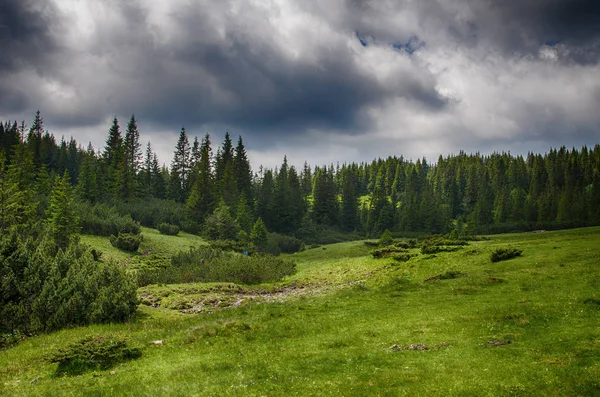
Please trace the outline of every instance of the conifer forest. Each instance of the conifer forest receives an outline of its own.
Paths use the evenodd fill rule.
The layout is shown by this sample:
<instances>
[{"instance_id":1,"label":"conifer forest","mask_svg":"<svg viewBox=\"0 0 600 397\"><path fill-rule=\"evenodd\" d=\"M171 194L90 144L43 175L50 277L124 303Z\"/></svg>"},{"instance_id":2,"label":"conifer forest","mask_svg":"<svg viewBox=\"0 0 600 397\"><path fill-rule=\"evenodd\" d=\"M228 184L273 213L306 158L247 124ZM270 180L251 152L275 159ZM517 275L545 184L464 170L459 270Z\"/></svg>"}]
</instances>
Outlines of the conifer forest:
<instances>
[{"instance_id":1,"label":"conifer forest","mask_svg":"<svg viewBox=\"0 0 600 397\"><path fill-rule=\"evenodd\" d=\"M297 251L301 245L320 244L363 238L378 238L385 231L408 236L451 233L455 236L600 225L600 146L575 148L551 148L545 153L529 153L525 156L502 152L487 154L459 152L432 161L424 158L414 161L398 156L375 159L369 163L308 165L296 170L284 157L280 166L272 169L249 163L242 136L232 137L227 133L220 145L212 141L209 134L196 138L182 127L169 168L161 164L150 142L142 144L135 115L122 127L117 118L107 127L105 147L97 148L64 138L59 140L44 128L43 117L38 110L30 124L6 121L0 124L0 277L2 284L0 327L11 332L35 333L73 325L127 320L136 310L136 280L122 268L98 260L99 252L79 242L79 233L110 237L113 246L134 252L140 244L140 226L156 228L165 233L183 231L242 250L275 254Z\"/></svg>"}]
</instances>

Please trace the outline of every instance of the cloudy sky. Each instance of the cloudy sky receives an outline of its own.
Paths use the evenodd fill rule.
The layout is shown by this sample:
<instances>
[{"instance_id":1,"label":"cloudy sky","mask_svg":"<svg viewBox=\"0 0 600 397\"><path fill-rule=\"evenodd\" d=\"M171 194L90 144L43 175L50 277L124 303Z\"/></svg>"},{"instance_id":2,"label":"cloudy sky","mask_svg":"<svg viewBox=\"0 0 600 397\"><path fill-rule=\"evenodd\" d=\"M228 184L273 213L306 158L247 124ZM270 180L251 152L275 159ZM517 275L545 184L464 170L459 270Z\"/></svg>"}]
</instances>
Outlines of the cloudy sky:
<instances>
[{"instance_id":1,"label":"cloudy sky","mask_svg":"<svg viewBox=\"0 0 600 397\"><path fill-rule=\"evenodd\" d=\"M181 126L185 126L191 136L209 134L219 144L225 132L243 136L254 167L279 165L285 153L295 165L358 161L393 155L434 160L441 154L478 151L545 152L550 147L592 145L600 142L600 2L577 0L73 0L0 0L0 120L30 120L39 108L50 132L102 149L112 117L118 117L123 128L132 112L138 117L142 142L151 141L162 162L169 163Z\"/></svg>"}]
</instances>

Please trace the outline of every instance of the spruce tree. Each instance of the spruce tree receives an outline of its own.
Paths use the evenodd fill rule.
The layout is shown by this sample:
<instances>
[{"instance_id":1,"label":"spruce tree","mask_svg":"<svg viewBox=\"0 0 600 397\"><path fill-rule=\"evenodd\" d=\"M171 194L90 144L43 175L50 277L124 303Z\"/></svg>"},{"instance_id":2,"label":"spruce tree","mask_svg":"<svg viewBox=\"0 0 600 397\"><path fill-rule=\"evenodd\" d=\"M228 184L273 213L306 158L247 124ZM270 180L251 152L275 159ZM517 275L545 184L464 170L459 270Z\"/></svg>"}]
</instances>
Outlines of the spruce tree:
<instances>
[{"instance_id":1,"label":"spruce tree","mask_svg":"<svg viewBox=\"0 0 600 397\"><path fill-rule=\"evenodd\" d=\"M249 206L252 206L253 202L252 197L253 197L252 186L252 172L243 141L241 136L239 136L235 151L235 155L233 161L233 168L236 185L238 193L246 197Z\"/></svg>"},{"instance_id":2,"label":"spruce tree","mask_svg":"<svg viewBox=\"0 0 600 397\"><path fill-rule=\"evenodd\" d=\"M259 217L254 224L251 231L250 238L252 242L256 248L259 252L263 252L267 245L268 241L268 231L265 224L261 218Z\"/></svg>"},{"instance_id":3,"label":"spruce tree","mask_svg":"<svg viewBox=\"0 0 600 397\"><path fill-rule=\"evenodd\" d=\"M215 202L216 192L213 173L211 165L212 155L210 137L207 133L201 143L200 152L200 160L198 164L196 181L187 200L186 205L191 217L198 223L202 223L207 216L212 212Z\"/></svg>"},{"instance_id":4,"label":"spruce tree","mask_svg":"<svg viewBox=\"0 0 600 397\"><path fill-rule=\"evenodd\" d=\"M342 200L341 223L342 229L347 232L354 231L358 225L358 201L353 175L351 171L347 169L342 178Z\"/></svg>"},{"instance_id":5,"label":"spruce tree","mask_svg":"<svg viewBox=\"0 0 600 397\"><path fill-rule=\"evenodd\" d=\"M102 184L106 194L112 196L117 195L119 186L118 187L119 177L119 167L124 163L124 147L123 140L119 124L117 118L115 117L110 128L103 155L103 182Z\"/></svg>"},{"instance_id":6,"label":"spruce tree","mask_svg":"<svg viewBox=\"0 0 600 397\"><path fill-rule=\"evenodd\" d=\"M333 168L322 167L324 168L317 168L315 172L313 192L313 216L318 224L333 226L337 225L339 213L339 209L336 191L337 189L334 182Z\"/></svg>"},{"instance_id":7,"label":"spruce tree","mask_svg":"<svg viewBox=\"0 0 600 397\"><path fill-rule=\"evenodd\" d=\"M191 150L187 134L186 129L182 126L172 161L170 175L170 197L179 202L184 202L188 196L189 192L190 162Z\"/></svg>"},{"instance_id":8,"label":"spruce tree","mask_svg":"<svg viewBox=\"0 0 600 397\"><path fill-rule=\"evenodd\" d=\"M76 189L78 196L87 201L94 202L98 199L98 184L97 165L97 161L94 150L90 142L86 153L83 158L81 166L81 171L79 175L78 184Z\"/></svg>"},{"instance_id":9,"label":"spruce tree","mask_svg":"<svg viewBox=\"0 0 600 397\"><path fill-rule=\"evenodd\" d=\"M66 250L71 243L78 240L77 233L79 232L78 221L74 207L72 190L67 172L65 172L62 177L58 179L52 190L47 217L48 224L50 225L52 236L57 247L61 249Z\"/></svg>"},{"instance_id":10,"label":"spruce tree","mask_svg":"<svg viewBox=\"0 0 600 397\"><path fill-rule=\"evenodd\" d=\"M43 123L43 119L39 110L37 110L34 119L33 123L28 133L26 143L29 151L32 153L33 157L34 165L36 168L40 166L42 162L41 156L41 152L42 138L44 131Z\"/></svg>"},{"instance_id":11,"label":"spruce tree","mask_svg":"<svg viewBox=\"0 0 600 397\"><path fill-rule=\"evenodd\" d=\"M137 126L137 122L133 114L128 123L123 145L123 156L122 161L119 165L118 174L118 183L119 197L124 200L132 200L137 194L138 187L137 178L141 163L141 145L139 141L139 131Z\"/></svg>"}]
</instances>

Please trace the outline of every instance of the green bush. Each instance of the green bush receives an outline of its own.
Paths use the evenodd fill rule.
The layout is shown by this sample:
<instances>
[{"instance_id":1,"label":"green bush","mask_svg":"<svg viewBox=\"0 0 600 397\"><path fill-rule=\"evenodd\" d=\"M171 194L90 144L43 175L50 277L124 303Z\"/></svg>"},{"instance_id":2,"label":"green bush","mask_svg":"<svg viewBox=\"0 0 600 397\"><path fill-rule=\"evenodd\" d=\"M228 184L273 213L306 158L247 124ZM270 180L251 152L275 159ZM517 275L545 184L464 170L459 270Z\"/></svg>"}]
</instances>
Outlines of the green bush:
<instances>
[{"instance_id":1,"label":"green bush","mask_svg":"<svg viewBox=\"0 0 600 397\"><path fill-rule=\"evenodd\" d=\"M110 338L106 337L86 337L57 351L48 358L51 363L59 363L55 373L57 376L66 375L79 375L91 370L105 370L110 368L121 362L136 359L142 356L142 350L137 347L130 347L125 339L117 337Z\"/></svg>"},{"instance_id":2,"label":"green bush","mask_svg":"<svg viewBox=\"0 0 600 397\"><path fill-rule=\"evenodd\" d=\"M153 228L162 223L167 223L179 226L184 230L183 224L186 219L186 214L185 205L174 201L155 198L149 198L149 199L129 201L131 202L120 201L116 203L118 212L123 215L128 215L136 221L145 226Z\"/></svg>"},{"instance_id":3,"label":"green bush","mask_svg":"<svg viewBox=\"0 0 600 397\"><path fill-rule=\"evenodd\" d=\"M379 246L387 246L393 244L394 242L393 238L389 229L386 229L383 233L378 241Z\"/></svg>"},{"instance_id":4,"label":"green bush","mask_svg":"<svg viewBox=\"0 0 600 397\"><path fill-rule=\"evenodd\" d=\"M277 248L276 253L295 253L300 251L302 247L302 240L298 239L294 237L275 233L271 233L269 236L269 242L267 246L267 252L275 254L275 252L271 252L268 248L273 247Z\"/></svg>"},{"instance_id":5,"label":"green bush","mask_svg":"<svg viewBox=\"0 0 600 397\"><path fill-rule=\"evenodd\" d=\"M133 252L137 251L142 240L142 236L140 234L124 233L119 233L118 236L110 235L110 243L115 247L127 251Z\"/></svg>"},{"instance_id":6,"label":"green bush","mask_svg":"<svg viewBox=\"0 0 600 397\"><path fill-rule=\"evenodd\" d=\"M230 251L234 251L240 253L249 249L250 243L244 243L240 241L232 240L215 240L210 242L210 247L216 250Z\"/></svg>"},{"instance_id":7,"label":"green bush","mask_svg":"<svg viewBox=\"0 0 600 397\"><path fill-rule=\"evenodd\" d=\"M51 331L70 326L87 325L93 323L119 322L128 320L137 308L136 286L133 278L122 268L114 264L95 261L88 247L75 243L64 250L56 250L52 239L47 232L38 234L26 237L13 233L0 237L0 277L3 281L0 299L0 328L29 335L45 331Z\"/></svg>"},{"instance_id":8,"label":"green bush","mask_svg":"<svg viewBox=\"0 0 600 397\"><path fill-rule=\"evenodd\" d=\"M413 256L410 254L405 252L403 253L396 253L392 255L392 258L397 261L400 262L405 262L409 260Z\"/></svg>"},{"instance_id":9,"label":"green bush","mask_svg":"<svg viewBox=\"0 0 600 397\"><path fill-rule=\"evenodd\" d=\"M79 225L81 228L81 233L105 236L116 235L120 233L126 233L139 234L141 231L140 224L132 219L130 215L122 215L117 212L116 208L101 204L93 205L87 202L80 202L76 204L76 212L79 219Z\"/></svg>"},{"instance_id":10,"label":"green bush","mask_svg":"<svg viewBox=\"0 0 600 397\"><path fill-rule=\"evenodd\" d=\"M157 228L161 234L170 235L174 236L178 234L180 230L179 226L167 223L162 223L158 224Z\"/></svg>"},{"instance_id":11,"label":"green bush","mask_svg":"<svg viewBox=\"0 0 600 397\"><path fill-rule=\"evenodd\" d=\"M389 256L396 253L406 253L408 249L394 245L390 245L385 247L376 249L370 252L374 258L381 258Z\"/></svg>"},{"instance_id":12,"label":"green bush","mask_svg":"<svg viewBox=\"0 0 600 397\"><path fill-rule=\"evenodd\" d=\"M522 250L515 248L500 248L495 250L494 250L490 256L490 259L493 263L514 258L522 255Z\"/></svg>"},{"instance_id":13,"label":"green bush","mask_svg":"<svg viewBox=\"0 0 600 397\"><path fill-rule=\"evenodd\" d=\"M165 268L143 269L138 270L138 285L142 286L155 283L163 283L167 284L195 282L232 282L244 284L254 284L279 280L285 276L294 274L296 270L296 264L268 255L256 255L250 256L232 252L227 252L209 247L200 247L181 252L172 257L172 265Z\"/></svg>"}]
</instances>

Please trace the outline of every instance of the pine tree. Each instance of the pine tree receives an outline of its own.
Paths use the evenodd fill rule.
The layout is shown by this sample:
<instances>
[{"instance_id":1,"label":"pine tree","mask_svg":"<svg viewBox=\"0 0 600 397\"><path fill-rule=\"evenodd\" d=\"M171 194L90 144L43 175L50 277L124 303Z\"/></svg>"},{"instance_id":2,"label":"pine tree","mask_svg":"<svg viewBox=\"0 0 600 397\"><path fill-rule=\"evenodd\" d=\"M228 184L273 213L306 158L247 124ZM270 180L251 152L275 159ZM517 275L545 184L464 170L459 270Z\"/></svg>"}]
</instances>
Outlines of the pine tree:
<instances>
[{"instance_id":1,"label":"pine tree","mask_svg":"<svg viewBox=\"0 0 600 397\"><path fill-rule=\"evenodd\" d=\"M239 136L235 151L235 156L233 160L233 166L235 181L239 194L246 197L249 206L253 206L252 177L252 171L243 142L242 137Z\"/></svg>"},{"instance_id":2,"label":"pine tree","mask_svg":"<svg viewBox=\"0 0 600 397\"><path fill-rule=\"evenodd\" d=\"M140 188L144 196L149 197L153 196L153 187L154 169L153 165L154 153L150 141L148 141L146 147L143 164L140 173L139 182L140 180Z\"/></svg>"},{"instance_id":3,"label":"pine tree","mask_svg":"<svg viewBox=\"0 0 600 397\"><path fill-rule=\"evenodd\" d=\"M62 178L58 179L51 193L50 206L47 216L48 222L51 229L51 233L57 247L61 249L66 250L71 243L77 240L77 234L79 231L78 220L74 210L72 189L69 180L68 174L65 172Z\"/></svg>"},{"instance_id":4,"label":"pine tree","mask_svg":"<svg viewBox=\"0 0 600 397\"><path fill-rule=\"evenodd\" d=\"M170 177L170 198L171 198L179 202L184 202L188 196L190 188L189 186L190 168L190 160L191 150L187 135L186 129L182 127L179 137L171 166Z\"/></svg>"},{"instance_id":5,"label":"pine tree","mask_svg":"<svg viewBox=\"0 0 600 397\"><path fill-rule=\"evenodd\" d=\"M336 226L338 221L339 213L339 209L336 191L337 189L334 182L333 169L331 168L324 167L322 168L317 168L315 172L313 192L313 214L317 223L320 224L332 226Z\"/></svg>"},{"instance_id":6,"label":"pine tree","mask_svg":"<svg viewBox=\"0 0 600 397\"><path fill-rule=\"evenodd\" d=\"M212 160L210 136L207 133L202 141L200 149L200 160L198 165L196 181L190 192L186 205L192 218L199 223L202 223L206 217L212 212L215 202L215 198L216 194L214 185L214 177L212 173L211 160Z\"/></svg>"},{"instance_id":7,"label":"pine tree","mask_svg":"<svg viewBox=\"0 0 600 397\"><path fill-rule=\"evenodd\" d=\"M118 187L119 175L119 167L124 163L124 146L120 128L117 118L115 117L113 120L106 143L103 155L103 181L102 185L106 193L112 196L117 195L119 186Z\"/></svg>"},{"instance_id":8,"label":"pine tree","mask_svg":"<svg viewBox=\"0 0 600 397\"><path fill-rule=\"evenodd\" d=\"M98 199L98 188L97 161L94 150L90 141L87 151L84 155L79 176L78 184L76 189L78 196L87 201L94 202Z\"/></svg>"},{"instance_id":9,"label":"pine tree","mask_svg":"<svg viewBox=\"0 0 600 397\"><path fill-rule=\"evenodd\" d=\"M271 228L274 223L273 198L274 190L273 170L268 169L265 170L258 186L257 185L256 207L257 217L258 215L268 228Z\"/></svg>"},{"instance_id":10,"label":"pine tree","mask_svg":"<svg viewBox=\"0 0 600 397\"><path fill-rule=\"evenodd\" d=\"M227 131L222 145L217 154L215 162L215 180L218 191L218 197L223 200L229 206L235 205L238 190L234 165L234 152L231 139L229 134Z\"/></svg>"},{"instance_id":11,"label":"pine tree","mask_svg":"<svg viewBox=\"0 0 600 397\"><path fill-rule=\"evenodd\" d=\"M251 232L254 221L251 208L248 205L246 197L242 194L239 198L238 203L236 209L236 220L239 225L241 229L247 233Z\"/></svg>"},{"instance_id":12,"label":"pine tree","mask_svg":"<svg viewBox=\"0 0 600 397\"><path fill-rule=\"evenodd\" d=\"M137 122L133 114L128 123L123 146L124 155L118 171L119 175L119 197L124 200L132 200L137 194L138 187L137 178L141 163L141 145L139 141L139 131L137 126Z\"/></svg>"},{"instance_id":13,"label":"pine tree","mask_svg":"<svg viewBox=\"0 0 600 397\"><path fill-rule=\"evenodd\" d=\"M354 231L358 225L358 199L356 193L354 178L354 174L348 169L344 174L342 180L342 201L341 224L343 230L347 232Z\"/></svg>"},{"instance_id":14,"label":"pine tree","mask_svg":"<svg viewBox=\"0 0 600 397\"><path fill-rule=\"evenodd\" d=\"M43 123L43 119L39 110L37 110L34 119L34 121L30 129L28 134L26 143L29 151L32 153L33 157L34 165L36 168L40 166L42 162L41 156L41 152L42 138L44 131Z\"/></svg>"},{"instance_id":15,"label":"pine tree","mask_svg":"<svg viewBox=\"0 0 600 397\"><path fill-rule=\"evenodd\" d=\"M250 239L258 251L261 252L266 248L268 241L268 231L263 220L259 217L254 224L250 235Z\"/></svg>"}]
</instances>

